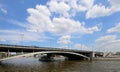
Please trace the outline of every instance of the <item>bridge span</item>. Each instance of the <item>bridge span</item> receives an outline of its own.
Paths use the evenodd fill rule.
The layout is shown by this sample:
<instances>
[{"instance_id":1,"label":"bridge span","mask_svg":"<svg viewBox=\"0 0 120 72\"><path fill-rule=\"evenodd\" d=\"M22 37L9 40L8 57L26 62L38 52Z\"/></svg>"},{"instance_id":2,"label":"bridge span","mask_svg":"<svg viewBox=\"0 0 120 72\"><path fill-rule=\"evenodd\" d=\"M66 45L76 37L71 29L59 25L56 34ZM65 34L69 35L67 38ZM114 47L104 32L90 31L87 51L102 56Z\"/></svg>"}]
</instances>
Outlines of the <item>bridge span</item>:
<instances>
[{"instance_id":1,"label":"bridge span","mask_svg":"<svg viewBox=\"0 0 120 72\"><path fill-rule=\"evenodd\" d=\"M49 55L53 54L65 56L69 58L78 60L79 59L86 59L91 60L95 57L97 56L101 56L104 54L101 52L96 52L90 51L76 50L70 49L56 48L43 47L31 46L26 46L14 45L10 45L0 44L0 52L8 52L9 55L9 52L24 52L28 54L26 54L20 55L6 58L0 59L0 61L1 61L5 60L19 57L24 56L28 56L36 54L49 54Z\"/></svg>"},{"instance_id":2,"label":"bridge span","mask_svg":"<svg viewBox=\"0 0 120 72\"><path fill-rule=\"evenodd\" d=\"M84 59L89 60L89 57L86 56L81 54L70 52L56 51L41 51L43 52L38 52L28 53L20 55L9 57L1 59L0 60L1 61L8 60L9 59L18 58L26 56L32 56L36 54L40 55L38 54L44 54L55 55L53 54L57 55L61 55L67 57L72 60L80 60Z\"/></svg>"}]
</instances>

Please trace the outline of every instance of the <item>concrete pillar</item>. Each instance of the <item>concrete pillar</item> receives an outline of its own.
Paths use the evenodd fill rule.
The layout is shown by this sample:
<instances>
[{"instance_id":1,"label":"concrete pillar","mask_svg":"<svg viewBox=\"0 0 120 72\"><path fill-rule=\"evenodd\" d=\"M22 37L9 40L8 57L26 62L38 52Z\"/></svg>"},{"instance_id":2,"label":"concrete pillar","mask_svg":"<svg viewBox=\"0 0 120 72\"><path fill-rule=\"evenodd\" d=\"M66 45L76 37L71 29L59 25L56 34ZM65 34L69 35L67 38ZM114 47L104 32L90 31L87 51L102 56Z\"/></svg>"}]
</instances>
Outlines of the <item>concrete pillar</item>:
<instances>
[{"instance_id":1,"label":"concrete pillar","mask_svg":"<svg viewBox=\"0 0 120 72\"><path fill-rule=\"evenodd\" d=\"M34 49L33 52L34 54Z\"/></svg>"},{"instance_id":2,"label":"concrete pillar","mask_svg":"<svg viewBox=\"0 0 120 72\"><path fill-rule=\"evenodd\" d=\"M24 54L23 50L21 50L21 54Z\"/></svg>"},{"instance_id":3,"label":"concrete pillar","mask_svg":"<svg viewBox=\"0 0 120 72\"><path fill-rule=\"evenodd\" d=\"M10 52L8 48L7 57L10 57Z\"/></svg>"},{"instance_id":4,"label":"concrete pillar","mask_svg":"<svg viewBox=\"0 0 120 72\"><path fill-rule=\"evenodd\" d=\"M92 61L95 57L95 52L92 51L90 54L90 60Z\"/></svg>"},{"instance_id":5,"label":"concrete pillar","mask_svg":"<svg viewBox=\"0 0 120 72\"><path fill-rule=\"evenodd\" d=\"M43 56L38 60L42 61L52 61L53 60L52 55L53 54L48 54L44 56Z\"/></svg>"},{"instance_id":6,"label":"concrete pillar","mask_svg":"<svg viewBox=\"0 0 120 72\"><path fill-rule=\"evenodd\" d=\"M92 56L94 59L95 55L95 52L92 52Z\"/></svg>"}]
</instances>

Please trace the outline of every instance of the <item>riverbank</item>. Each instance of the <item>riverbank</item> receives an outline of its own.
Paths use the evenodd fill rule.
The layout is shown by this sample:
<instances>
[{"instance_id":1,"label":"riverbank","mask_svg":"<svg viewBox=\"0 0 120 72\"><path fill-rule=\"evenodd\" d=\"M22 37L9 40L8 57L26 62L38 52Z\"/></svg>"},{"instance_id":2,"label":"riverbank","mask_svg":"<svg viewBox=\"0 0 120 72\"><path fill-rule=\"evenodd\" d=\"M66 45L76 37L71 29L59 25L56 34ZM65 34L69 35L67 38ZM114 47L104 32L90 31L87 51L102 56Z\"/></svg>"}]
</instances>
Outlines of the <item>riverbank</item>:
<instances>
[{"instance_id":1,"label":"riverbank","mask_svg":"<svg viewBox=\"0 0 120 72\"><path fill-rule=\"evenodd\" d=\"M93 61L120 61L120 57L96 57L98 58L93 58Z\"/></svg>"}]
</instances>

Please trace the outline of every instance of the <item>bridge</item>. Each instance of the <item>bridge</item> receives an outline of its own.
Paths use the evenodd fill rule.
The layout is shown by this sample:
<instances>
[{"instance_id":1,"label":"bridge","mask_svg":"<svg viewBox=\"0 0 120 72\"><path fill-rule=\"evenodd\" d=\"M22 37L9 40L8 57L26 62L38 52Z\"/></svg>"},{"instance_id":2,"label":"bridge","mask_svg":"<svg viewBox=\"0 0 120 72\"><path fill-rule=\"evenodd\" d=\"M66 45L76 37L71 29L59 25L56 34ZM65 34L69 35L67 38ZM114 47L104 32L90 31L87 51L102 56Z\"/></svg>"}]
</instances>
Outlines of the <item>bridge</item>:
<instances>
[{"instance_id":1,"label":"bridge","mask_svg":"<svg viewBox=\"0 0 120 72\"><path fill-rule=\"evenodd\" d=\"M45 47L31 46L26 46L16 45L12 45L0 44L0 52L7 52L8 56L8 57L0 59L0 61L8 60L9 59L18 58L24 56L29 56L37 54L47 54L47 57L50 58L52 57L50 56L57 55L61 55L67 57L68 59L75 60L91 60L95 57L97 56L101 56L104 54L101 52L96 52L90 51L76 50L70 49L56 48ZM17 53L21 52L23 54L21 55L13 56L9 56L10 51L11 52L17 52Z\"/></svg>"}]
</instances>

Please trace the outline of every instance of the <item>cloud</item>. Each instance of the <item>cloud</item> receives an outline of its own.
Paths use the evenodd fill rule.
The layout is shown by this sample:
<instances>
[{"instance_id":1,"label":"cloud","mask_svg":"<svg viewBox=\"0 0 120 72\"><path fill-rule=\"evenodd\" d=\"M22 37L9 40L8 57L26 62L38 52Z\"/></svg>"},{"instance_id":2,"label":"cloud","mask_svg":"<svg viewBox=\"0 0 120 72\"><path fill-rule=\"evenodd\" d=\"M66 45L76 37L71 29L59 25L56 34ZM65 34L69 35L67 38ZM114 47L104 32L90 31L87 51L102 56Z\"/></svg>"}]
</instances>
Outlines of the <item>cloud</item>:
<instances>
[{"instance_id":1,"label":"cloud","mask_svg":"<svg viewBox=\"0 0 120 72\"><path fill-rule=\"evenodd\" d=\"M5 9L5 5L1 4L0 5L0 13L7 14L8 12L6 8Z\"/></svg>"},{"instance_id":2,"label":"cloud","mask_svg":"<svg viewBox=\"0 0 120 72\"><path fill-rule=\"evenodd\" d=\"M70 6L64 2L63 1L51 0L51 1L47 3L51 12L54 12L60 14L62 16L68 17L69 16L68 11L70 10Z\"/></svg>"},{"instance_id":3,"label":"cloud","mask_svg":"<svg viewBox=\"0 0 120 72\"><path fill-rule=\"evenodd\" d=\"M97 39L96 38L95 48L98 48L103 51L113 51L111 52L119 51L120 50L119 46L120 48L120 40L116 38L118 37L115 35L105 35L107 36L103 36Z\"/></svg>"},{"instance_id":4,"label":"cloud","mask_svg":"<svg viewBox=\"0 0 120 72\"><path fill-rule=\"evenodd\" d=\"M30 42L28 41L32 42L35 41L36 42L40 42L45 40L46 38L47 37L42 34L35 33L29 32L18 30L0 30L1 36L0 34L0 38L1 40L13 42L13 41L18 42Z\"/></svg>"},{"instance_id":5,"label":"cloud","mask_svg":"<svg viewBox=\"0 0 120 72\"><path fill-rule=\"evenodd\" d=\"M61 17L54 17L52 18L50 17L55 15L50 11L48 7L44 5L37 5L36 8L28 8L27 11L30 15L29 17L28 15L27 21L29 22L29 26L27 28L28 31L35 32L41 32L45 33L43 32L48 32L59 35L66 35L76 33L91 34L95 32L95 31L99 31L99 30L98 26L94 26L89 28L86 28L81 22L77 21L74 21L76 20L70 18L66 18L64 15Z\"/></svg>"},{"instance_id":6,"label":"cloud","mask_svg":"<svg viewBox=\"0 0 120 72\"><path fill-rule=\"evenodd\" d=\"M12 20L8 20L8 22L10 22L12 24L19 26L23 28L27 28L28 24L29 23L21 22L20 22L16 20L10 19Z\"/></svg>"},{"instance_id":7,"label":"cloud","mask_svg":"<svg viewBox=\"0 0 120 72\"><path fill-rule=\"evenodd\" d=\"M69 44L73 42L70 40L75 33L75 35L88 34L93 34L95 32L100 31L100 30L99 26L87 27L85 27L85 24L86 23L75 20L72 18L70 17L74 17L73 12L72 12L73 10L76 15L77 12L84 11L85 11L90 8L93 4L94 0L87 0L89 1L81 0L76 0L72 1L72 0L71 1L65 0L61 1L57 0L52 0L48 1L46 5L36 5L36 7L34 8L28 8L27 11L29 14L29 16L27 18L28 24L29 24L26 29L28 30L26 31L32 32L41 33L45 34L47 32L54 35L59 36L61 37L59 38L57 43L61 45L63 45L63 47L67 47L68 45ZM73 4L74 2L74 6Z\"/></svg>"},{"instance_id":8,"label":"cloud","mask_svg":"<svg viewBox=\"0 0 120 72\"><path fill-rule=\"evenodd\" d=\"M83 23L82 23L78 21L72 20L74 19L67 18L61 17L63 18L54 18L53 20L54 30L53 28L53 33L61 35L65 35L70 34L77 33L81 34L79 33L86 34L91 34L96 31L99 31L99 28L96 26L90 28L86 28Z\"/></svg>"},{"instance_id":9,"label":"cloud","mask_svg":"<svg viewBox=\"0 0 120 72\"><path fill-rule=\"evenodd\" d=\"M104 16L110 15L110 13L108 13L112 10L110 8L106 8L106 7L102 5L96 5L98 4L95 5L89 10L88 11L86 14L86 18L94 18Z\"/></svg>"},{"instance_id":10,"label":"cloud","mask_svg":"<svg viewBox=\"0 0 120 72\"><path fill-rule=\"evenodd\" d=\"M102 30L97 26L93 26L95 27L88 28L83 30L83 32L85 32L87 34L92 34L97 31L98 31Z\"/></svg>"},{"instance_id":11,"label":"cloud","mask_svg":"<svg viewBox=\"0 0 120 72\"><path fill-rule=\"evenodd\" d=\"M109 42L114 40L118 37L115 35L108 35L106 36L101 37L97 39L96 38L96 42Z\"/></svg>"},{"instance_id":12,"label":"cloud","mask_svg":"<svg viewBox=\"0 0 120 72\"><path fill-rule=\"evenodd\" d=\"M120 23L119 23L117 24L116 25L116 26L111 28L107 30L107 33L119 32L120 32Z\"/></svg>"},{"instance_id":13,"label":"cloud","mask_svg":"<svg viewBox=\"0 0 120 72\"><path fill-rule=\"evenodd\" d=\"M120 11L120 7L119 9L120 5L120 0L107 0L110 2L111 6L111 11L112 9L111 13Z\"/></svg>"},{"instance_id":14,"label":"cloud","mask_svg":"<svg viewBox=\"0 0 120 72\"><path fill-rule=\"evenodd\" d=\"M7 10L2 8L0 8L0 10L2 13L7 14Z\"/></svg>"},{"instance_id":15,"label":"cloud","mask_svg":"<svg viewBox=\"0 0 120 72\"><path fill-rule=\"evenodd\" d=\"M26 36L25 41L39 41L40 39L42 40L44 39L44 35L47 33L52 34L56 36L60 37L58 41L59 45L61 43L66 44L71 42L70 40L75 33L75 35L88 34L93 34L95 32L100 31L99 26L86 27L84 22L81 22L76 20L75 21L73 17L79 12L87 11L89 9L93 6L94 0L70 0L72 1L66 0L51 0L47 2L46 5L36 5L35 8L29 8L28 7L27 12L29 15L26 19L27 22L25 23L14 20L10 20L11 23L19 26L25 28L23 29L27 31L23 31L24 36L25 38ZM19 37L20 35L21 34L17 34L21 31L19 30L11 31L11 29L9 33L8 32L4 32L2 36L2 38L4 38L8 40L17 40L17 39L17 35ZM8 39L7 37L5 33L8 33ZM9 30L3 30L5 31L9 31ZM19 42L20 40L18 38L18 40ZM62 39L66 38L65 39L65 40ZM42 37L43 39L41 39ZM22 34L22 31L21 32ZM68 35L70 36L67 36Z\"/></svg>"},{"instance_id":16,"label":"cloud","mask_svg":"<svg viewBox=\"0 0 120 72\"><path fill-rule=\"evenodd\" d=\"M72 17L72 16L76 15L77 12L82 12L88 10L90 7L91 9L92 4L93 6L94 0L70 0L72 1L66 0L61 0L63 1L59 0L52 0L47 3L47 4L51 12L56 12L54 13L60 14L60 16L68 17Z\"/></svg>"},{"instance_id":17,"label":"cloud","mask_svg":"<svg viewBox=\"0 0 120 72\"><path fill-rule=\"evenodd\" d=\"M59 44L62 45L67 45L71 43L71 39L70 41L71 37L70 35L65 35L67 36L61 36L58 41Z\"/></svg>"},{"instance_id":18,"label":"cloud","mask_svg":"<svg viewBox=\"0 0 120 72\"><path fill-rule=\"evenodd\" d=\"M93 50L89 47L83 44L75 44L74 47L75 49L82 50L90 51Z\"/></svg>"},{"instance_id":19,"label":"cloud","mask_svg":"<svg viewBox=\"0 0 120 72\"><path fill-rule=\"evenodd\" d=\"M0 12L4 14L7 14L9 12L3 7L4 6L0 4Z\"/></svg>"},{"instance_id":20,"label":"cloud","mask_svg":"<svg viewBox=\"0 0 120 72\"><path fill-rule=\"evenodd\" d=\"M6 40L2 38L0 38L0 42L6 42Z\"/></svg>"},{"instance_id":21,"label":"cloud","mask_svg":"<svg viewBox=\"0 0 120 72\"><path fill-rule=\"evenodd\" d=\"M71 1L67 0L69 1L69 5L70 5L72 9L78 12L83 11L85 11L92 7L92 6L94 2L94 0L73 0Z\"/></svg>"},{"instance_id":22,"label":"cloud","mask_svg":"<svg viewBox=\"0 0 120 72\"><path fill-rule=\"evenodd\" d=\"M53 33L59 34L62 35L71 34L78 31L79 30L81 26L80 22L76 21L73 20L68 18L69 19L65 18L54 18L53 21L54 29Z\"/></svg>"},{"instance_id":23,"label":"cloud","mask_svg":"<svg viewBox=\"0 0 120 72\"><path fill-rule=\"evenodd\" d=\"M105 6L101 4L97 4L93 5L91 9L88 10L86 14L86 18L94 18L103 16L107 16L112 14L116 12L119 12L120 10L119 6L120 8L120 1L118 0L108 0L109 4L110 2L111 7L105 7Z\"/></svg>"},{"instance_id":24,"label":"cloud","mask_svg":"<svg viewBox=\"0 0 120 72\"><path fill-rule=\"evenodd\" d=\"M41 32L49 31L50 28L51 30L52 24L50 18L51 13L50 12L46 6L40 5L36 5L36 6L35 10L34 8L28 8L27 11L30 15L27 19L28 22L30 23L27 29L29 30L27 31Z\"/></svg>"},{"instance_id":25,"label":"cloud","mask_svg":"<svg viewBox=\"0 0 120 72\"><path fill-rule=\"evenodd\" d=\"M71 19L63 18L54 18L53 21L54 28L53 31L54 33L62 35L65 34L63 35L67 34L70 34L76 32L80 29L81 25L80 22L75 21Z\"/></svg>"},{"instance_id":26,"label":"cloud","mask_svg":"<svg viewBox=\"0 0 120 72\"><path fill-rule=\"evenodd\" d=\"M71 38L71 36L69 35L65 35L63 36L62 36L58 39L57 43L58 43L60 48L68 48L69 44L71 44L72 43Z\"/></svg>"}]
</instances>

